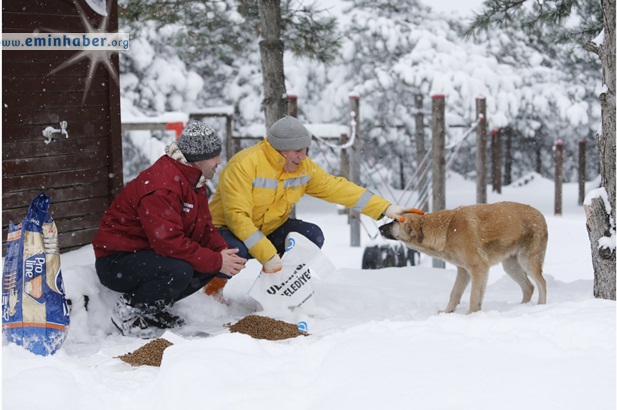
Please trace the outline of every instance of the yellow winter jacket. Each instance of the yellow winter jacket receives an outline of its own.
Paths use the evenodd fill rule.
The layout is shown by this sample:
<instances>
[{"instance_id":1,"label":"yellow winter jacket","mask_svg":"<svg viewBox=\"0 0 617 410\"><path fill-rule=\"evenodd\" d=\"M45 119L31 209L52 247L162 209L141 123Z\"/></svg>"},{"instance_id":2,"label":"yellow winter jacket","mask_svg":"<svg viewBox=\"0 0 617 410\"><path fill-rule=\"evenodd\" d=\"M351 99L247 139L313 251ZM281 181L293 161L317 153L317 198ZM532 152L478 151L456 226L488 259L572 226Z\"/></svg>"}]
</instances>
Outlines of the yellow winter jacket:
<instances>
[{"instance_id":1,"label":"yellow winter jacket","mask_svg":"<svg viewBox=\"0 0 617 410\"><path fill-rule=\"evenodd\" d=\"M215 226L230 229L235 236L244 242L252 256L263 264L277 253L276 248L266 237L286 221L294 205L306 194L356 210L374 219L380 219L390 203L381 197L343 178L330 175L308 157L300 163L295 172L289 173L284 171L285 158L269 144L266 139L259 143L234 155L220 173L218 186L210 203L210 209Z\"/></svg>"}]
</instances>

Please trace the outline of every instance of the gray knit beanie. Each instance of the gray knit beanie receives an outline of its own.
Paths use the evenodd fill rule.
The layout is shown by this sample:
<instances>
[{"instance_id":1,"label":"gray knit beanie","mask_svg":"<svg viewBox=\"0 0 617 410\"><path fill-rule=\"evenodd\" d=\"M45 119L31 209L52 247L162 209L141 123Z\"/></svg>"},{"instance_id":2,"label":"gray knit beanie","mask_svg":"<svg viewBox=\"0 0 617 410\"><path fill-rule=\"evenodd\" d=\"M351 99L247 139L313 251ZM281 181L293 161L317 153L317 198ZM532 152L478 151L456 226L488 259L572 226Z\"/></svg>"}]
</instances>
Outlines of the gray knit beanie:
<instances>
[{"instance_id":1,"label":"gray knit beanie","mask_svg":"<svg viewBox=\"0 0 617 410\"><path fill-rule=\"evenodd\" d=\"M207 125L199 121L192 120L183 130L181 135L177 142L178 147L188 162L196 162L211 159L220 155L222 148L222 142L214 130Z\"/></svg>"},{"instance_id":2,"label":"gray knit beanie","mask_svg":"<svg viewBox=\"0 0 617 410\"><path fill-rule=\"evenodd\" d=\"M274 123L270 128L267 134L269 143L278 151L297 150L310 147L311 141L311 134L300 121L293 117L289 116L285 116Z\"/></svg>"}]
</instances>

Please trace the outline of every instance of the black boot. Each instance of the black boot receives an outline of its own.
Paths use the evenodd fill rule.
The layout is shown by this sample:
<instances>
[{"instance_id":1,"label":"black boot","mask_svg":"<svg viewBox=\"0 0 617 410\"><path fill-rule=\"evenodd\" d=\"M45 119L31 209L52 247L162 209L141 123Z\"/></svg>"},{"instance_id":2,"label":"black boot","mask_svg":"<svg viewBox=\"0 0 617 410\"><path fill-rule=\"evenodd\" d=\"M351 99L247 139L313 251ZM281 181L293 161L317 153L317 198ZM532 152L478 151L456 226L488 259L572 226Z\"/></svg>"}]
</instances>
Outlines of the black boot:
<instances>
[{"instance_id":1,"label":"black boot","mask_svg":"<svg viewBox=\"0 0 617 410\"><path fill-rule=\"evenodd\" d=\"M181 327L185 325L185 319L175 315L170 312L171 304L167 304L162 301L156 301L153 305L149 305L148 312L144 317L145 321L150 325L162 329L169 329Z\"/></svg>"},{"instance_id":2,"label":"black boot","mask_svg":"<svg viewBox=\"0 0 617 410\"><path fill-rule=\"evenodd\" d=\"M157 333L154 329L150 327L146 319L146 313L148 309L145 305L137 304L133 305L127 296L123 295L117 300L116 305L112 311L111 320L115 327L125 336L140 337L138 338L148 339L156 337Z\"/></svg>"}]
</instances>

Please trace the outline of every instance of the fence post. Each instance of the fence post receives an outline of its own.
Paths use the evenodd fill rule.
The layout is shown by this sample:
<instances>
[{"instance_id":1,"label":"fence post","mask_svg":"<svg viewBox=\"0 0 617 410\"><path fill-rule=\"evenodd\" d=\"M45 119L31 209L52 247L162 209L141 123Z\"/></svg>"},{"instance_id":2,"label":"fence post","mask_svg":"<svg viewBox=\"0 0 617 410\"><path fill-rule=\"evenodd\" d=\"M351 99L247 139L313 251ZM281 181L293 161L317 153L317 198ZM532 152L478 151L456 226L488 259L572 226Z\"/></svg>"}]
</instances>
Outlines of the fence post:
<instances>
[{"instance_id":1,"label":"fence post","mask_svg":"<svg viewBox=\"0 0 617 410\"><path fill-rule=\"evenodd\" d=\"M503 180L505 185L510 185L512 182L512 136L513 132L512 127L508 126L504 128L505 140L505 157L504 172L504 176Z\"/></svg>"},{"instance_id":2,"label":"fence post","mask_svg":"<svg viewBox=\"0 0 617 410\"><path fill-rule=\"evenodd\" d=\"M579 141L579 163L578 178L579 186L578 205L583 205L585 194L586 169L586 140L583 139Z\"/></svg>"},{"instance_id":3,"label":"fence post","mask_svg":"<svg viewBox=\"0 0 617 410\"><path fill-rule=\"evenodd\" d=\"M288 94L287 99L288 97L288 115L292 117L297 118L298 111L297 106L297 95L292 94ZM296 207L295 204L289 214L289 218L295 219L297 215L296 212Z\"/></svg>"},{"instance_id":4,"label":"fence post","mask_svg":"<svg viewBox=\"0 0 617 410\"><path fill-rule=\"evenodd\" d=\"M554 145L555 159L555 198L554 215L562 215L562 200L563 178L563 154L564 142L559 138Z\"/></svg>"},{"instance_id":5,"label":"fence post","mask_svg":"<svg viewBox=\"0 0 617 410\"><path fill-rule=\"evenodd\" d=\"M288 115L297 118L298 114L297 103L297 95L290 94L289 96L288 94Z\"/></svg>"},{"instance_id":6,"label":"fence post","mask_svg":"<svg viewBox=\"0 0 617 410\"><path fill-rule=\"evenodd\" d=\"M402 155L398 157L399 172L399 176L401 189L403 189L405 186L405 177L404 166L403 157Z\"/></svg>"},{"instance_id":7,"label":"fence post","mask_svg":"<svg viewBox=\"0 0 617 410\"><path fill-rule=\"evenodd\" d=\"M350 135L354 135L355 131L355 138L353 146L348 149L349 169L349 180L357 184L359 183L359 165L358 152L360 133L359 96L355 94L350 94L349 99L349 104L351 116ZM350 246L355 247L360 247L360 213L356 210L350 209L349 212L350 234Z\"/></svg>"},{"instance_id":8,"label":"fence post","mask_svg":"<svg viewBox=\"0 0 617 410\"><path fill-rule=\"evenodd\" d=\"M233 136L232 138L233 128L232 123L233 119L232 115L227 115L226 118L226 158L228 162L234 154L235 153L234 149Z\"/></svg>"},{"instance_id":9,"label":"fence post","mask_svg":"<svg viewBox=\"0 0 617 410\"><path fill-rule=\"evenodd\" d=\"M423 108L423 98L421 94L415 94L415 106L416 110L415 119L415 126L416 132L415 136L416 140L416 148L417 164L420 165L427 152L425 145L424 115ZM419 205L419 209L426 211L428 211L428 196ZM415 186L422 187L426 184L426 173Z\"/></svg>"},{"instance_id":10,"label":"fence post","mask_svg":"<svg viewBox=\"0 0 617 410\"><path fill-rule=\"evenodd\" d=\"M351 180L350 176L349 165L349 160L348 149L341 149L340 156L340 175L346 179ZM345 145L349 140L349 135L343 132L340 136L340 145Z\"/></svg>"},{"instance_id":11,"label":"fence post","mask_svg":"<svg viewBox=\"0 0 617 410\"><path fill-rule=\"evenodd\" d=\"M487 132L486 109L486 99L483 95L476 98L476 110L477 114L476 119L481 118L477 128L477 142L476 165L476 203L487 203L487 171L486 167L487 159Z\"/></svg>"},{"instance_id":12,"label":"fence post","mask_svg":"<svg viewBox=\"0 0 617 410\"><path fill-rule=\"evenodd\" d=\"M492 163L492 191L500 194L502 190L502 186L501 182L502 178L501 169L502 158L501 139L501 130L491 130L491 141Z\"/></svg>"},{"instance_id":13,"label":"fence post","mask_svg":"<svg viewBox=\"0 0 617 410\"><path fill-rule=\"evenodd\" d=\"M432 95L432 113L431 117L432 131L432 192L432 211L435 212L445 209L446 204L445 189L445 148L445 95ZM441 260L433 258L432 266L436 268L445 268L445 262Z\"/></svg>"}]
</instances>

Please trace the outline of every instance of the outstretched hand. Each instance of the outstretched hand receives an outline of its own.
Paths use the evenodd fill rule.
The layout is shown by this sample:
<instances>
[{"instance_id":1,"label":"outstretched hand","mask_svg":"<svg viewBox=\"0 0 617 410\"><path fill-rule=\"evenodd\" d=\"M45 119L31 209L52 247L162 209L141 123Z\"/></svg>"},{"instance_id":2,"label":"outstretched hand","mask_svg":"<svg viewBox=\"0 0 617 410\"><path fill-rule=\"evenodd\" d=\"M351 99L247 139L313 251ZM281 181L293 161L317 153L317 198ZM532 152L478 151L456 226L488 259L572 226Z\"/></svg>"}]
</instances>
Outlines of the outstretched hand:
<instances>
[{"instance_id":1,"label":"outstretched hand","mask_svg":"<svg viewBox=\"0 0 617 410\"><path fill-rule=\"evenodd\" d=\"M397 219L401 218L403 214L408 212L409 210L399 205L389 205L385 212L385 216L386 216L391 219Z\"/></svg>"},{"instance_id":2,"label":"outstretched hand","mask_svg":"<svg viewBox=\"0 0 617 410\"><path fill-rule=\"evenodd\" d=\"M222 259L222 266L220 272L229 276L233 276L239 273L245 266L247 259L241 257L237 255L238 249L234 248L235 249L226 249L221 251Z\"/></svg>"}]
</instances>

